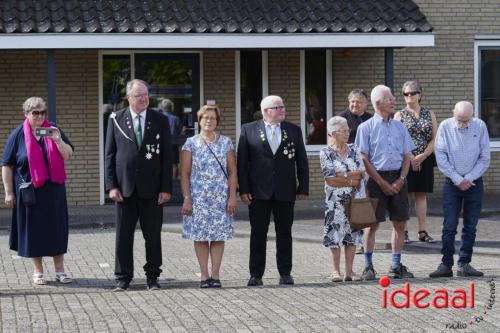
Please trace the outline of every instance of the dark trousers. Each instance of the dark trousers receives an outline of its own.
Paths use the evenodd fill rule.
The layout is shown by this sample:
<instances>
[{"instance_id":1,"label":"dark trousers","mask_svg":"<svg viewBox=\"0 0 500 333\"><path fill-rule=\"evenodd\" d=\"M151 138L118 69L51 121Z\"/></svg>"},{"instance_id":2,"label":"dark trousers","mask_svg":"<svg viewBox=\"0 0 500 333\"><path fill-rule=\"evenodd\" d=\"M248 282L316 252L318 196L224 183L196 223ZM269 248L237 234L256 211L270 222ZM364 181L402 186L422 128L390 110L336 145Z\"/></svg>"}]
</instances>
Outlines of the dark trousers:
<instances>
[{"instance_id":1,"label":"dark trousers","mask_svg":"<svg viewBox=\"0 0 500 333\"><path fill-rule=\"evenodd\" d=\"M459 221L459 216L463 206L463 224L458 264L460 266L470 263L473 251L473 246L475 242L476 232L482 204L483 190L483 182L481 177L474 181L475 185L465 191L461 191L458 187L453 184L451 180L446 178L443 187L443 206L444 218L442 236L442 263L451 268L454 262L453 257L455 250L455 238Z\"/></svg>"},{"instance_id":2,"label":"dark trousers","mask_svg":"<svg viewBox=\"0 0 500 333\"><path fill-rule=\"evenodd\" d=\"M250 253L249 267L251 276L262 277L264 274L266 262L266 251L267 235L270 222L270 216L272 211L274 218L276 237L276 258L278 270L280 275L290 275L292 267L292 238L291 231L293 222L294 208L294 202L285 202L272 199L270 200L253 200L249 207L249 217L251 226Z\"/></svg>"},{"instance_id":3,"label":"dark trousers","mask_svg":"<svg viewBox=\"0 0 500 333\"><path fill-rule=\"evenodd\" d=\"M145 240L146 256L146 263L143 267L146 274L147 278L157 278L163 270L159 269L162 264L161 233L163 214L163 207L157 204L157 199L140 199L135 192L132 196L124 199L124 202L116 202L116 243L115 272L116 280L130 281L133 277L134 273L133 256L133 249L134 235L137 222L139 220L143 236Z\"/></svg>"}]
</instances>

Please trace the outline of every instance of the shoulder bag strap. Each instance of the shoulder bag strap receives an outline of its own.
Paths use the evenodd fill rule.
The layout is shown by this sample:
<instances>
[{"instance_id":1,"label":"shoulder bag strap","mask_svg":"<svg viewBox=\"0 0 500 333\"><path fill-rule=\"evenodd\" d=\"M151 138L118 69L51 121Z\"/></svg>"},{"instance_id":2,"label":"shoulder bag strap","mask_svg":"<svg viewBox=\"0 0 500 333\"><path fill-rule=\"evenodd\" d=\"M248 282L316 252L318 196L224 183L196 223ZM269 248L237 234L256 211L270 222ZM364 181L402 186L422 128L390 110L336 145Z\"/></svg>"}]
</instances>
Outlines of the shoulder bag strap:
<instances>
[{"instance_id":1,"label":"shoulder bag strap","mask_svg":"<svg viewBox=\"0 0 500 333\"><path fill-rule=\"evenodd\" d=\"M211 148L206 141L202 139L214 157L218 163L226 178L228 181L228 176L226 172L221 163Z\"/></svg>"}]
</instances>

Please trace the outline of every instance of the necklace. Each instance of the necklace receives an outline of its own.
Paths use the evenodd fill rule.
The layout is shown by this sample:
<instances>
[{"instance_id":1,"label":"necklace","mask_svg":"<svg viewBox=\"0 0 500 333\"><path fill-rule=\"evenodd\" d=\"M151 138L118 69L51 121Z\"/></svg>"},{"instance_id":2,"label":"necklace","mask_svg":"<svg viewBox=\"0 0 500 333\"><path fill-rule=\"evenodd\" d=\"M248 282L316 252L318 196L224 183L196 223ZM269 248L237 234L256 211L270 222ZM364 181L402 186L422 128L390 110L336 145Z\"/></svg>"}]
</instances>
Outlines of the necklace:
<instances>
[{"instance_id":1,"label":"necklace","mask_svg":"<svg viewBox=\"0 0 500 333\"><path fill-rule=\"evenodd\" d=\"M209 133L213 134L213 140L210 140L208 137L208 135L203 135L205 134L200 133L200 137L206 142L211 144L215 142L217 138L217 134L215 132L211 132Z\"/></svg>"}]
</instances>

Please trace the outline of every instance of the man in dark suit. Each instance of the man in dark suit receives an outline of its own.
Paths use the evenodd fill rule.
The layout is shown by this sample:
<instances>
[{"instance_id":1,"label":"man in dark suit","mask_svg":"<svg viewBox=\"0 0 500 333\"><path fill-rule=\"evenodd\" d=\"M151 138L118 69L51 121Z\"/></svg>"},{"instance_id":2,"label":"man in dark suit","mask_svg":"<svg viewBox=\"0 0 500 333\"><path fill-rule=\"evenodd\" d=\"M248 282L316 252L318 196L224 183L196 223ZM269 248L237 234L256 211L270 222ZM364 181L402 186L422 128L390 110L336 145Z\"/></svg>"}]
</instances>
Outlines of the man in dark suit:
<instances>
[{"instance_id":1,"label":"man in dark suit","mask_svg":"<svg viewBox=\"0 0 500 333\"><path fill-rule=\"evenodd\" d=\"M278 96L267 96L261 102L261 111L264 119L243 125L238 145L237 164L240 196L242 201L249 206L249 215L251 227L250 252L250 260L249 265L251 277L248 282L248 286L256 286L261 285L266 263L266 244L271 212L273 213L276 233L277 261L278 270L280 275L280 284L294 284L294 280L290 274L292 267L292 237L291 233L295 200L302 200L307 198L309 177L308 172L308 162L301 130L298 126L284 121L286 111L282 99Z\"/></svg>"},{"instance_id":2,"label":"man in dark suit","mask_svg":"<svg viewBox=\"0 0 500 333\"><path fill-rule=\"evenodd\" d=\"M146 273L148 289L160 289L158 278L161 272L162 257L161 250L161 233L163 214L163 209L162 205L170 200L172 188L172 173L170 135L168 119L155 110L148 109L149 101L147 84L143 81L135 79L127 83L126 90L129 107L111 114L107 130L105 152L105 185L111 199L116 202L116 248L115 273L117 284L115 291L127 290L133 277L133 244L135 228L139 219L145 241L146 253L146 263L143 267Z\"/></svg>"}]
</instances>

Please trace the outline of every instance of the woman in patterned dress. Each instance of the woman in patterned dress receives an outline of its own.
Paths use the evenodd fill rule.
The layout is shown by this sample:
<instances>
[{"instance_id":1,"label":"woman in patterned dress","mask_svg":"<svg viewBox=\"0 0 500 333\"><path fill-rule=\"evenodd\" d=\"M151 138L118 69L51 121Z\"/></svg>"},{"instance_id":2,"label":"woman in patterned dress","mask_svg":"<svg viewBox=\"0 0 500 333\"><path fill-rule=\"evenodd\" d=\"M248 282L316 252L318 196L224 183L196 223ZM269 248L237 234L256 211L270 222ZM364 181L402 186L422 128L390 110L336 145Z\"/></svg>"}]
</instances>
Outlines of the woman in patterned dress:
<instances>
[{"instance_id":1,"label":"woman in patterned dress","mask_svg":"<svg viewBox=\"0 0 500 333\"><path fill-rule=\"evenodd\" d=\"M333 267L331 279L334 283L342 281L340 270L341 247L344 246L345 264L345 272L344 281L360 280L359 276L352 270L356 247L363 243L363 230L352 230L346 214L344 206L353 196L364 197L365 193L363 179L365 169L359 153L353 144L347 144L350 131L346 119L342 117L336 116L328 121L327 126L329 141L329 145L320 151L320 163L325 179L325 219L323 245L330 248L333 262Z\"/></svg>"},{"instance_id":2,"label":"woman in patterned dress","mask_svg":"<svg viewBox=\"0 0 500 333\"><path fill-rule=\"evenodd\" d=\"M402 91L406 104L405 108L395 114L394 118L402 122L408 129L410 135L416 147L413 152L413 157L411 161L411 167L407 177L408 183L408 192L413 195L415 203L415 209L418 221L418 239L423 242L427 242L431 243L435 240L426 232L427 193L432 193L434 180L433 169L435 165L434 148L434 142L437 129L437 123L435 115L432 111L420 105L423 89L416 81L408 81L403 84ZM405 231L405 242L409 242L408 231Z\"/></svg>"},{"instance_id":3,"label":"woman in patterned dress","mask_svg":"<svg viewBox=\"0 0 500 333\"><path fill-rule=\"evenodd\" d=\"M220 114L217 106L204 106L198 111L197 115L200 126L200 133L188 139L182 148L181 161L181 186L184 199L182 208L183 220L183 238L193 240L195 252L199 263L201 275L200 288L206 288L212 287L221 288L219 273L224 250L225 240L233 238L233 215L237 208L236 194L237 178L235 153L230 138L216 133L215 129L220 120ZM211 274L209 275L208 266L209 258L211 262Z\"/></svg>"}]
</instances>

